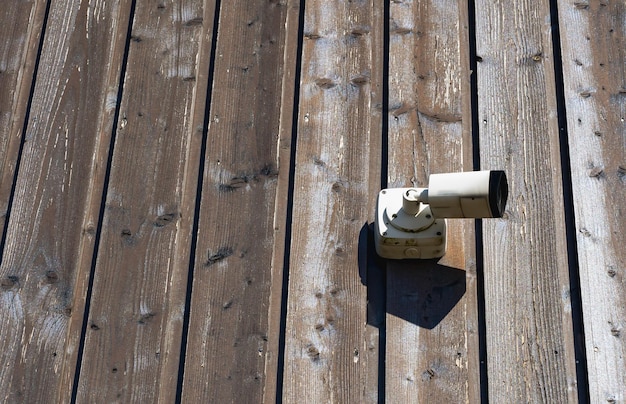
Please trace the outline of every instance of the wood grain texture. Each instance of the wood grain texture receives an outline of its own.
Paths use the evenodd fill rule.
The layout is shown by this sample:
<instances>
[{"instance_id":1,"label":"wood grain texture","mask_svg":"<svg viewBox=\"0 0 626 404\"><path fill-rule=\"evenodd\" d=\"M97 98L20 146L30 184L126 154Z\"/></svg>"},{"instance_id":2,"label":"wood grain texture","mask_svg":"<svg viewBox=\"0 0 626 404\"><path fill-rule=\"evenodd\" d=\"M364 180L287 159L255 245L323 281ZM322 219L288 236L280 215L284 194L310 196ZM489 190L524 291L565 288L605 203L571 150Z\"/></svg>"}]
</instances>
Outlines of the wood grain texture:
<instances>
[{"instance_id":1,"label":"wood grain texture","mask_svg":"<svg viewBox=\"0 0 626 404\"><path fill-rule=\"evenodd\" d=\"M280 102L281 106L279 122L277 160L279 173L277 178L274 217L274 239L271 266L271 281L269 293L268 312L268 338L265 354L265 383L262 402L267 403L278 403L282 395L279 359L282 353L281 338L281 330L283 318L283 293L288 229L288 218L290 206L289 194L290 190L294 115L296 114L296 92L298 87L296 81L300 80L298 66L298 62L300 39L299 35L301 3L299 0L290 0L286 3L284 48L283 57L283 70Z\"/></svg>"},{"instance_id":2,"label":"wood grain texture","mask_svg":"<svg viewBox=\"0 0 626 404\"><path fill-rule=\"evenodd\" d=\"M429 173L465 171L472 170L469 102L469 66L467 37L462 31L467 22L462 5L455 1L433 2L404 1L391 3L389 75L389 143L388 178L389 187L427 187ZM387 261L387 291L386 402L477 402L480 396L480 384L469 385L470 372L478 373L478 340L469 336L477 333L475 275L476 271L472 220L449 220L448 225L448 245L446 255L440 260ZM475 367L469 370L470 356Z\"/></svg>"},{"instance_id":3,"label":"wood grain texture","mask_svg":"<svg viewBox=\"0 0 626 404\"><path fill-rule=\"evenodd\" d=\"M483 221L484 264L487 333L489 400L495 402L577 402L566 239L565 235L562 180L551 35L550 9L547 1L527 1L497 2L489 0L478 0L476 4L476 24L478 71L480 143L481 169L505 169L509 182L509 200L504 218Z\"/></svg>"},{"instance_id":4,"label":"wood grain texture","mask_svg":"<svg viewBox=\"0 0 626 404\"><path fill-rule=\"evenodd\" d=\"M206 73L198 68L207 69L205 41L211 42L213 2L191 1L137 2L119 116L96 266L77 397L78 401L173 402L176 390L194 208L200 155L198 151L203 130L206 90Z\"/></svg>"},{"instance_id":5,"label":"wood grain texture","mask_svg":"<svg viewBox=\"0 0 626 404\"><path fill-rule=\"evenodd\" d=\"M102 183L102 169L98 164L105 160L112 125L115 99L128 16L128 2L107 5L99 1L68 2L52 2L31 107L13 205L7 229L7 241L0 270L2 281L2 318L8 319L2 328L1 348L4 358L1 377L2 391L8 401L41 402L57 396L67 402L76 365L77 348L84 305L85 279L88 275L93 246L93 230L96 226ZM113 106L106 105L112 94ZM24 89L19 97L29 97Z\"/></svg>"},{"instance_id":6,"label":"wood grain texture","mask_svg":"<svg viewBox=\"0 0 626 404\"><path fill-rule=\"evenodd\" d=\"M284 28L290 4L278 1L266 2L241 0L221 3L216 53L214 80L212 87L205 172L199 221L198 247L196 255L183 396L184 402L262 402L265 385L276 391L276 347L270 356L267 352L269 344L278 347L278 328L269 333L268 314L272 283L282 284L282 271L271 268L275 238L274 217L276 199L287 200L286 187L277 187L289 179L289 161L278 161L278 142L281 131L280 118L293 109L293 97L283 100L283 85L286 32ZM289 33L297 36L297 27ZM281 145L287 153L290 145ZM266 375L266 367L274 372ZM293 70L290 81L293 88Z\"/></svg>"},{"instance_id":7,"label":"wood grain texture","mask_svg":"<svg viewBox=\"0 0 626 404\"><path fill-rule=\"evenodd\" d=\"M626 342L623 330L626 325L626 284L624 280L626 268L626 225L624 203L626 180L626 5L622 2L585 2L559 1L559 7L567 120L576 224L576 234L582 294L586 352L588 365L590 402L623 402L626 398Z\"/></svg>"},{"instance_id":8,"label":"wood grain texture","mask_svg":"<svg viewBox=\"0 0 626 404\"><path fill-rule=\"evenodd\" d=\"M0 71L0 127L0 229L4 230L9 200L17 163L22 132L29 102L30 92L34 77L34 73L45 17L46 5L44 1L21 0L15 2L9 7L3 7L0 16Z\"/></svg>"},{"instance_id":9,"label":"wood grain texture","mask_svg":"<svg viewBox=\"0 0 626 404\"><path fill-rule=\"evenodd\" d=\"M360 236L367 235L367 244L359 239L359 269L362 283L367 286L367 323L365 331L365 349L358 354L366 364L365 375L362 379L363 397L362 403L379 403L384 400L385 328L385 315L384 311L385 301L385 276L384 269L376 256L375 247L371 242L373 236L371 224L363 228ZM372 9L370 38L371 57L370 70L370 104L369 127L370 135L368 143L369 150L368 209L368 223L374 222L376 207L376 197L381 188L382 178L383 104L385 98L383 82L388 79L384 76L384 61L387 56L385 44L385 7L384 0L375 0L370 3ZM374 151L381 150L380 154Z\"/></svg>"},{"instance_id":10,"label":"wood grain texture","mask_svg":"<svg viewBox=\"0 0 626 404\"><path fill-rule=\"evenodd\" d=\"M487 386L490 402L576 402L588 386L591 403L625 401L626 226L623 204L626 181L626 2L604 0L475 0L478 72L469 73L468 0L395 0L389 3L389 55L384 55L385 6L382 0L332 2L321 0L220 1L214 0L10 0L0 13L0 224L7 231L0 266L0 402L175 402L180 391L184 402L306 402L325 403L480 402ZM478 121L482 169L506 169L511 190L505 218L482 222L483 267L477 267L473 222L449 220L447 254L441 261L384 262L373 254L370 225L381 180L381 157L386 158L389 187L426 186L429 173L472 170L471 74L478 74ZM574 350L569 276L579 271L585 336ZM486 304L486 352L479 352L477 274L483 269ZM551 6L557 6L563 66L553 54ZM562 114L567 115L568 148L558 141ZM562 69L566 110L557 106ZM481 380L480 362L486 353L488 376ZM563 217L573 218L574 234L567 234ZM585 351L587 361L577 366L575 355ZM75 374L79 371L77 397L72 397ZM186 360L180 361L181 343L186 343ZM588 366L588 380L575 372ZM382 147L382 128L390 143ZM566 213L572 195L574 213Z\"/></svg>"},{"instance_id":11,"label":"wood grain texture","mask_svg":"<svg viewBox=\"0 0 626 404\"><path fill-rule=\"evenodd\" d=\"M286 329L284 385L283 396L285 402L364 402L373 399L370 386L363 386L378 364L368 361L369 331L366 322L366 289L359 278L358 257L358 243L360 230L368 221L375 189L380 185L368 183L380 171L378 140L380 136L379 128L372 127L372 121L380 120L380 113L375 111L372 97L380 87L372 66L381 60L372 60L373 46L373 3L365 1L334 3L323 1L306 1L298 125L296 164Z\"/></svg>"}]
</instances>

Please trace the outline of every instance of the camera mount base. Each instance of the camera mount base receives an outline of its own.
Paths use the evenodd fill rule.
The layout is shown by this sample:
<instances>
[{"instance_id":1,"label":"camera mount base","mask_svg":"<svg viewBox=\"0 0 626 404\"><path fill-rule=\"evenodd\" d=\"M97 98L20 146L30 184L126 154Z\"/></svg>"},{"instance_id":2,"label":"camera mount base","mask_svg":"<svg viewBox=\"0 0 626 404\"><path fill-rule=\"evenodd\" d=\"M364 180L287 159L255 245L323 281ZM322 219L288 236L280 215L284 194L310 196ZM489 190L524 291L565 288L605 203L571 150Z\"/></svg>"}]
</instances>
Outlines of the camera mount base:
<instances>
[{"instance_id":1,"label":"camera mount base","mask_svg":"<svg viewBox=\"0 0 626 404\"><path fill-rule=\"evenodd\" d=\"M377 203L375 227L375 241L377 254L383 258L400 259L413 259L418 258L425 259L442 257L446 250L446 219L435 218L431 211L430 205L421 202L427 198L427 190L422 188L390 188L380 191Z\"/></svg>"}]
</instances>

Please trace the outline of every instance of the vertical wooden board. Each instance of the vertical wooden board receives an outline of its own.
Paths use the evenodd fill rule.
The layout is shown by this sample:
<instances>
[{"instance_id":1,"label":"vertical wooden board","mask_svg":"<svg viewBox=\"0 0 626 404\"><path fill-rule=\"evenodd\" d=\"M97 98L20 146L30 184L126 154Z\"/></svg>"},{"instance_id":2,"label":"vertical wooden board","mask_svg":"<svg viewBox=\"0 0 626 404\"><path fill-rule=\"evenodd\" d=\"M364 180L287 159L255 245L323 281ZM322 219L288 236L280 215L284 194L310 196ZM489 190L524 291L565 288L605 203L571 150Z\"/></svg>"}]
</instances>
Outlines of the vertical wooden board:
<instances>
[{"instance_id":1,"label":"vertical wooden board","mask_svg":"<svg viewBox=\"0 0 626 404\"><path fill-rule=\"evenodd\" d=\"M589 381L590 402L621 402L626 400L626 344L623 333L626 315L626 285L624 279L626 267L626 225L624 205L626 174L626 5L622 2L585 2L559 1L559 7L568 134L579 263Z\"/></svg>"},{"instance_id":2,"label":"vertical wooden board","mask_svg":"<svg viewBox=\"0 0 626 404\"><path fill-rule=\"evenodd\" d=\"M367 322L363 347L359 352L359 358L366 363L361 380L363 391L362 403L379 403L384 400L384 364L386 359L385 350L385 307L386 303L385 274L376 254L371 230L375 216L377 195L381 188L382 182L383 103L386 96L383 92L386 78L383 73L385 69L385 61L388 56L388 50L385 44L385 20L386 16L384 0L374 0L370 5L372 12L371 20L370 43L371 54L369 91L370 95L369 129L370 135L368 141L369 152L368 209L367 215L369 224L363 226L361 236L368 236L367 242L359 241L359 269L362 283L367 287L366 295L367 301Z\"/></svg>"},{"instance_id":3,"label":"vertical wooden board","mask_svg":"<svg viewBox=\"0 0 626 404\"><path fill-rule=\"evenodd\" d=\"M367 353L371 335L366 324L366 290L359 279L358 256L359 233L368 220L378 181L374 184L368 183L379 174L379 128L371 126L381 117L372 104L373 90L378 91L379 77L372 77L372 72L381 72L372 66L383 61L371 59L375 53L372 32L373 3L365 1L334 3L322 1L306 1L304 37L296 154L292 234L290 256L283 384L284 402L364 402L372 399L372 386L363 386L376 364L371 362Z\"/></svg>"},{"instance_id":4,"label":"vertical wooden board","mask_svg":"<svg viewBox=\"0 0 626 404\"><path fill-rule=\"evenodd\" d=\"M274 235L271 268L271 280L269 288L268 319L268 339L265 352L265 372L266 376L262 402L267 403L278 402L282 392L279 379L279 358L282 350L281 339L281 329L283 318L283 283L288 228L288 224L290 175L293 127L296 91L296 77L299 81L297 61L300 49L300 39L298 34L300 25L300 0L288 0L286 4L283 67L280 102L281 106L279 122L277 157L279 174L277 178L274 217Z\"/></svg>"},{"instance_id":5,"label":"vertical wooden board","mask_svg":"<svg viewBox=\"0 0 626 404\"><path fill-rule=\"evenodd\" d=\"M476 21L481 169L505 169L509 184L509 200L504 218L483 221L483 228L487 358L489 399L494 402L575 402L577 398L566 239L565 235L562 181L551 36L550 8L547 1L519 0L505 3L488 0L478 0L476 4Z\"/></svg>"},{"instance_id":6,"label":"vertical wooden board","mask_svg":"<svg viewBox=\"0 0 626 404\"><path fill-rule=\"evenodd\" d=\"M390 4L389 122L388 187L427 187L429 173L467 171L472 169L469 105L469 61L463 47L468 47L467 37L461 32L467 13L463 9L464 1L422 2L408 0ZM387 261L386 398L388 402L477 402L480 396L480 385L469 385L470 372L479 373L478 367L468 368L470 363L477 364L478 348L477 338L470 337L478 331L476 315L475 264L472 220L448 220L448 253L440 260Z\"/></svg>"},{"instance_id":7,"label":"vertical wooden board","mask_svg":"<svg viewBox=\"0 0 626 404\"><path fill-rule=\"evenodd\" d=\"M479 307L484 310L484 297L481 290L482 286L477 273L476 224L473 220L472 224L463 224L459 222L463 229L464 234L463 238L466 263L466 328L468 395L469 402L476 402L481 401L486 397L484 376L482 369L485 353L482 349L481 342L484 342L484 312L480 314ZM471 84L476 71L471 71L472 61L472 51L470 47L470 33L474 28L473 21L470 17L470 8L469 1L459 2L459 30L460 42L459 53L461 66L460 87L462 102L461 106L463 130L463 170L470 171L474 169L478 162L473 160L476 153L475 147L474 119L473 112L475 108L473 89Z\"/></svg>"},{"instance_id":8,"label":"vertical wooden board","mask_svg":"<svg viewBox=\"0 0 626 404\"><path fill-rule=\"evenodd\" d=\"M78 401L173 402L175 398L193 218L206 94L206 73L199 68L207 69L207 44L211 43L214 2L191 1L137 1L114 150L97 258L77 396Z\"/></svg>"},{"instance_id":9,"label":"vertical wooden board","mask_svg":"<svg viewBox=\"0 0 626 404\"><path fill-rule=\"evenodd\" d=\"M103 174L101 165L106 158L112 124L129 11L129 2L108 5L99 1L52 2L34 92L13 204L7 230L6 242L0 274L2 281L1 317L6 319L0 334L3 363L0 376L1 390L8 401L42 402L58 395L61 401L67 401L76 364L77 347L84 307L85 280L88 276L93 246L93 231L97 221Z\"/></svg>"},{"instance_id":10,"label":"vertical wooden board","mask_svg":"<svg viewBox=\"0 0 626 404\"><path fill-rule=\"evenodd\" d=\"M46 4L42 1L23 0L14 2L10 7L3 7L0 17L0 70L0 124L0 229L4 229L10 195L12 188L24 123L26 116L37 56L45 18Z\"/></svg>"},{"instance_id":11,"label":"vertical wooden board","mask_svg":"<svg viewBox=\"0 0 626 404\"><path fill-rule=\"evenodd\" d=\"M291 110L294 99L281 100L284 69L285 25L288 10L286 2L241 1L221 2L214 75L212 87L207 146L192 294L191 313L184 373L183 402L230 402L236 399L246 402L262 402L266 383L275 390L276 374L265 374L266 361L276 361L276 354L268 358L266 351L278 338L277 329L271 336L268 331L268 309L272 282L282 282L282 276L273 276L272 264L275 202L277 198L286 199L286 194L276 195L278 183L289 178L289 166L284 166L277 161L281 109Z\"/></svg>"}]
</instances>

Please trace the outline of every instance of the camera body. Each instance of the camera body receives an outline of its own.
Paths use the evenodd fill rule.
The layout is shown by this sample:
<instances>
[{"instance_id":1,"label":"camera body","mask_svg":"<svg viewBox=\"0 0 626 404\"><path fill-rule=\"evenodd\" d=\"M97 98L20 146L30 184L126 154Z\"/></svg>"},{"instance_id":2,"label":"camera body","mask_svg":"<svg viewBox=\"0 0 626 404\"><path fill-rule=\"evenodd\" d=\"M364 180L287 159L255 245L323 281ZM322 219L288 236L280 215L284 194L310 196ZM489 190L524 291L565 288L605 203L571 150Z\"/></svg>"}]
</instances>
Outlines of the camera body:
<instances>
[{"instance_id":1,"label":"camera body","mask_svg":"<svg viewBox=\"0 0 626 404\"><path fill-rule=\"evenodd\" d=\"M429 176L429 188L393 188L383 189L378 196L375 223L375 241L377 254L383 258L400 259L428 259L442 257L446 250L446 218L498 218L503 216L508 196L508 184L504 171L476 171L472 172L434 174Z\"/></svg>"}]
</instances>

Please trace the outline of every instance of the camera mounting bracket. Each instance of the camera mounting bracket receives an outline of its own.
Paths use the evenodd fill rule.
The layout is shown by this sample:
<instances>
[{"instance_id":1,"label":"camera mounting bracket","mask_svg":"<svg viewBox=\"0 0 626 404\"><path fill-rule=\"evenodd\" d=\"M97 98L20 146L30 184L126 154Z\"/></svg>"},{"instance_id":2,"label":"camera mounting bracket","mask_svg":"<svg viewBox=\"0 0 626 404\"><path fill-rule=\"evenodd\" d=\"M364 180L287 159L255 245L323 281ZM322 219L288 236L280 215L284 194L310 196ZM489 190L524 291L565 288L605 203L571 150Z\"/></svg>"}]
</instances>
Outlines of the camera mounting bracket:
<instances>
[{"instance_id":1,"label":"camera mounting bracket","mask_svg":"<svg viewBox=\"0 0 626 404\"><path fill-rule=\"evenodd\" d=\"M375 237L376 251L381 257L394 259L435 258L443 256L446 250L446 223L445 219L433 217L430 206L426 202L428 198L428 190L423 188L389 188L379 192L376 213Z\"/></svg>"}]
</instances>

